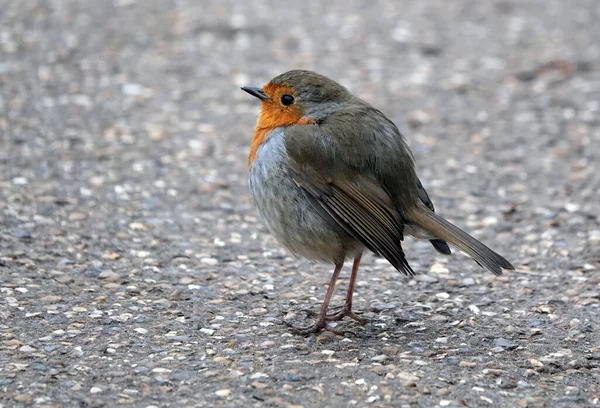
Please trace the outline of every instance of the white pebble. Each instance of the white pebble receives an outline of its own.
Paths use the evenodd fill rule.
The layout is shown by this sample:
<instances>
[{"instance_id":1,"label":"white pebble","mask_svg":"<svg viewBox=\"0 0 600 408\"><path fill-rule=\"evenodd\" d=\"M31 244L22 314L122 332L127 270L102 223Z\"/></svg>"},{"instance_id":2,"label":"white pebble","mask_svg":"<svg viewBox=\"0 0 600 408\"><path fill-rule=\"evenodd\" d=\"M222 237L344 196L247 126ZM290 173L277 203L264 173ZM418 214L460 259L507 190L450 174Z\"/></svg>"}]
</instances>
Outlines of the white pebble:
<instances>
[{"instance_id":1,"label":"white pebble","mask_svg":"<svg viewBox=\"0 0 600 408\"><path fill-rule=\"evenodd\" d=\"M493 216L488 216L490 217L486 217L482 220L482 224L485 226L490 226L494 225L498 223L498 218Z\"/></svg>"},{"instance_id":2,"label":"white pebble","mask_svg":"<svg viewBox=\"0 0 600 408\"><path fill-rule=\"evenodd\" d=\"M141 94L145 88L141 85L136 83L128 83L123 85L122 89L124 94L130 96L137 96Z\"/></svg>"},{"instance_id":3,"label":"white pebble","mask_svg":"<svg viewBox=\"0 0 600 408\"><path fill-rule=\"evenodd\" d=\"M136 251L136 253L134 255L140 258L144 258L148 257L151 253L148 251Z\"/></svg>"},{"instance_id":4,"label":"white pebble","mask_svg":"<svg viewBox=\"0 0 600 408\"><path fill-rule=\"evenodd\" d=\"M24 185L28 184L28 179L24 177L16 177L11 181L16 185Z\"/></svg>"},{"instance_id":5,"label":"white pebble","mask_svg":"<svg viewBox=\"0 0 600 408\"><path fill-rule=\"evenodd\" d=\"M575 212L579 210L581 206L575 203L566 203L565 205L565 209L569 212Z\"/></svg>"},{"instance_id":6,"label":"white pebble","mask_svg":"<svg viewBox=\"0 0 600 408\"><path fill-rule=\"evenodd\" d=\"M469 305L469 310L471 310L474 314L479 315L480 313L480 309L475 305Z\"/></svg>"},{"instance_id":7,"label":"white pebble","mask_svg":"<svg viewBox=\"0 0 600 408\"><path fill-rule=\"evenodd\" d=\"M204 257L203 259L202 257L200 261L205 264L213 266L218 264L218 260L214 258L212 258Z\"/></svg>"},{"instance_id":8,"label":"white pebble","mask_svg":"<svg viewBox=\"0 0 600 408\"><path fill-rule=\"evenodd\" d=\"M215 392L215 395L221 397L228 397L232 395L232 393L230 389L222 389Z\"/></svg>"},{"instance_id":9,"label":"white pebble","mask_svg":"<svg viewBox=\"0 0 600 408\"><path fill-rule=\"evenodd\" d=\"M430 268L430 272L432 273L441 274L445 274L449 273L449 270L441 264L437 263L434 263Z\"/></svg>"}]
</instances>

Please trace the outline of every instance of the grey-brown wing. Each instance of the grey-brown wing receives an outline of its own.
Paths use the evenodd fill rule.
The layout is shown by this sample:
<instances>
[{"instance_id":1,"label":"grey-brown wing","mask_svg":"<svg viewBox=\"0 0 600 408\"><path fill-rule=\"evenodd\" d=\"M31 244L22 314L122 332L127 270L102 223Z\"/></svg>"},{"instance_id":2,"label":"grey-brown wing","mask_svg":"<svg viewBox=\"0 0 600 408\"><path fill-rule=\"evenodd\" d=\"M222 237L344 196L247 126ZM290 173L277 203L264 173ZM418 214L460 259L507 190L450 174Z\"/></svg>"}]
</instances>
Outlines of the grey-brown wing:
<instances>
[{"instance_id":1,"label":"grey-brown wing","mask_svg":"<svg viewBox=\"0 0 600 408\"><path fill-rule=\"evenodd\" d=\"M371 251L386 258L397 270L407 275L415 275L407 261L400 242L403 238L403 225L400 218L391 205L391 201L383 189L373 181L363 177L356 177L352 180L344 178L333 179L322 175L306 164L299 165L296 161L292 161L290 174L299 187L303 189L312 202L326 212L350 234L360 241Z\"/></svg>"}]
</instances>

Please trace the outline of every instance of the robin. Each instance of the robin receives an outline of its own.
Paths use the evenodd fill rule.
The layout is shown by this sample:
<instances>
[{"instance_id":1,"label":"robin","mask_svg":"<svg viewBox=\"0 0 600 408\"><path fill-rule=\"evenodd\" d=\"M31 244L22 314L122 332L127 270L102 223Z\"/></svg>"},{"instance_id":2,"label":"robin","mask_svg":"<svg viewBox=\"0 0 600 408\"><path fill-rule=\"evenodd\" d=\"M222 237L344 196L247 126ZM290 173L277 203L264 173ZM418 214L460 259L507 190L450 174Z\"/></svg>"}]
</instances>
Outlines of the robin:
<instances>
[{"instance_id":1,"label":"robin","mask_svg":"<svg viewBox=\"0 0 600 408\"><path fill-rule=\"evenodd\" d=\"M499 276L503 269L515 269L507 260L468 234L435 213L432 202L416 174L414 158L405 139L391 120L369 104L353 95L344 87L329 78L310 71L292 70L274 78L262 88L246 86L241 89L259 99L262 106L251 144L248 162L250 191L261 215L272 234L293 254L315 261L331 263L335 266L319 315L314 323L306 327L293 327L294 332L306 334L324 330L335 331L326 323L349 317L364 325L366 321L352 312L352 296L362 254L367 249L386 259L400 272L411 277L414 273L407 261L401 245L405 235L428 240L439 253L450 254L449 243L469 255L481 266ZM344 306L336 314L327 314L335 284L346 259L353 259L352 271Z\"/></svg>"}]
</instances>

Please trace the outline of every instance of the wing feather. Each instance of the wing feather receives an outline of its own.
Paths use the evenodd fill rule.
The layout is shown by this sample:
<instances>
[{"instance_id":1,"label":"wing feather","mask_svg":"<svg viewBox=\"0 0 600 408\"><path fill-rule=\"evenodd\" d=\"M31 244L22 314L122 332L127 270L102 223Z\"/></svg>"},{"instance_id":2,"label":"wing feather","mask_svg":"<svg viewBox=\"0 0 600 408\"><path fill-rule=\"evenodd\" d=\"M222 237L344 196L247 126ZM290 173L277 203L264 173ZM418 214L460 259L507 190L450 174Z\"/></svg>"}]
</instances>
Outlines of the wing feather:
<instances>
[{"instance_id":1,"label":"wing feather","mask_svg":"<svg viewBox=\"0 0 600 408\"><path fill-rule=\"evenodd\" d=\"M300 165L293 163L290 173L298 186L303 189L313 202L326 212L349 233L360 241L370 250L379 255L384 257L399 271L406 275L415 275L407 261L401 246L403 238L403 225L399 216L391 206L391 201L383 189L372 180L364 177L351 181L342 178L332 179L323 176L306 164Z\"/></svg>"}]
</instances>

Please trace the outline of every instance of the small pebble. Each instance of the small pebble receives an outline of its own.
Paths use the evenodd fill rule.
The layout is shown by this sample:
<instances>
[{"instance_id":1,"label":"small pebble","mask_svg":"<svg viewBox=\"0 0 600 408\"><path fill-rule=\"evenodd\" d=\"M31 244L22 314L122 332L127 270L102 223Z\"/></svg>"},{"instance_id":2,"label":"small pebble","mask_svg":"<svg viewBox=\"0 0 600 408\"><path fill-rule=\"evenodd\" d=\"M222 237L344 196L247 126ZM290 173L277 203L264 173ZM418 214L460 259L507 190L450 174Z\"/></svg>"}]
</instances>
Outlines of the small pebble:
<instances>
[{"instance_id":1,"label":"small pebble","mask_svg":"<svg viewBox=\"0 0 600 408\"><path fill-rule=\"evenodd\" d=\"M263 342L262 342L260 347L266 349L270 348L274 348L276 345L276 343L272 341L268 340Z\"/></svg>"},{"instance_id":2,"label":"small pebble","mask_svg":"<svg viewBox=\"0 0 600 408\"><path fill-rule=\"evenodd\" d=\"M109 281L116 280L121 276L117 273L111 270L104 270L98 274L98 278L101 279Z\"/></svg>"},{"instance_id":3,"label":"small pebble","mask_svg":"<svg viewBox=\"0 0 600 408\"><path fill-rule=\"evenodd\" d=\"M218 264L218 260L214 258L201 258L200 261L201 262L205 264L213 266Z\"/></svg>"},{"instance_id":4,"label":"small pebble","mask_svg":"<svg viewBox=\"0 0 600 408\"><path fill-rule=\"evenodd\" d=\"M29 232L21 231L14 231L9 234L16 238L24 240L29 240L31 239L31 235Z\"/></svg>"},{"instance_id":5,"label":"small pebble","mask_svg":"<svg viewBox=\"0 0 600 408\"><path fill-rule=\"evenodd\" d=\"M440 274L448 274L449 272L449 270L441 264L437 263L435 263L430 267L430 271L431 273Z\"/></svg>"},{"instance_id":6,"label":"small pebble","mask_svg":"<svg viewBox=\"0 0 600 408\"><path fill-rule=\"evenodd\" d=\"M438 282L439 280L437 277L429 275L424 274L422 275L418 275L414 276L414 280L419 282L432 283Z\"/></svg>"},{"instance_id":7,"label":"small pebble","mask_svg":"<svg viewBox=\"0 0 600 408\"><path fill-rule=\"evenodd\" d=\"M215 392L215 395L219 397L228 397L232 395L232 393L230 389L222 389Z\"/></svg>"},{"instance_id":8,"label":"small pebble","mask_svg":"<svg viewBox=\"0 0 600 408\"><path fill-rule=\"evenodd\" d=\"M504 338L498 338L494 340L494 345L498 347L501 347L505 349L510 350L514 349L518 347L518 344Z\"/></svg>"},{"instance_id":9,"label":"small pebble","mask_svg":"<svg viewBox=\"0 0 600 408\"><path fill-rule=\"evenodd\" d=\"M52 345L48 345L44 346L44 351L49 353L61 347L59 346L61 345L54 344L50 344Z\"/></svg>"},{"instance_id":10,"label":"small pebble","mask_svg":"<svg viewBox=\"0 0 600 408\"><path fill-rule=\"evenodd\" d=\"M397 305L393 303L388 303L390 304L377 304L372 306L370 310L376 313L379 313L385 310L391 310L396 308L398 306Z\"/></svg>"},{"instance_id":11,"label":"small pebble","mask_svg":"<svg viewBox=\"0 0 600 408\"><path fill-rule=\"evenodd\" d=\"M409 372L403 371L396 373L396 378L400 380L401 382L406 383L413 384L420 380L421 379L417 376Z\"/></svg>"},{"instance_id":12,"label":"small pebble","mask_svg":"<svg viewBox=\"0 0 600 408\"><path fill-rule=\"evenodd\" d=\"M540 361L536 359L531 358L530 360L529 358L529 362L532 366L537 368L542 367L545 365Z\"/></svg>"},{"instance_id":13,"label":"small pebble","mask_svg":"<svg viewBox=\"0 0 600 408\"><path fill-rule=\"evenodd\" d=\"M371 358L371 361L375 362L379 362L379 363L383 362L387 360L388 356L384 354L380 354L382 355L378 355Z\"/></svg>"},{"instance_id":14,"label":"small pebble","mask_svg":"<svg viewBox=\"0 0 600 408\"><path fill-rule=\"evenodd\" d=\"M580 205L575 203L566 203L565 206L565 208L567 211L572 213L577 211L580 209Z\"/></svg>"},{"instance_id":15,"label":"small pebble","mask_svg":"<svg viewBox=\"0 0 600 408\"><path fill-rule=\"evenodd\" d=\"M264 308L254 308L249 310L248 314L252 316L259 316L264 315L268 313L268 310Z\"/></svg>"}]
</instances>

